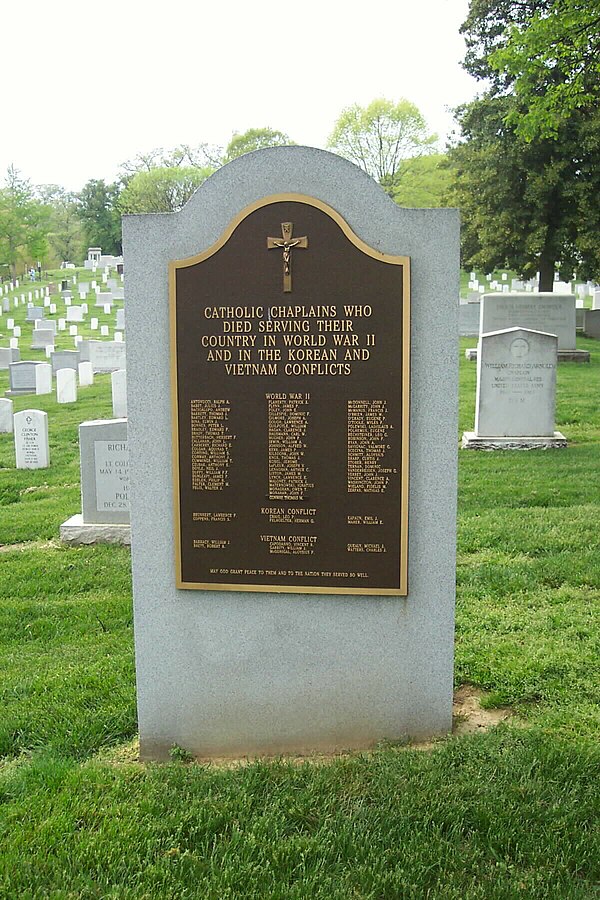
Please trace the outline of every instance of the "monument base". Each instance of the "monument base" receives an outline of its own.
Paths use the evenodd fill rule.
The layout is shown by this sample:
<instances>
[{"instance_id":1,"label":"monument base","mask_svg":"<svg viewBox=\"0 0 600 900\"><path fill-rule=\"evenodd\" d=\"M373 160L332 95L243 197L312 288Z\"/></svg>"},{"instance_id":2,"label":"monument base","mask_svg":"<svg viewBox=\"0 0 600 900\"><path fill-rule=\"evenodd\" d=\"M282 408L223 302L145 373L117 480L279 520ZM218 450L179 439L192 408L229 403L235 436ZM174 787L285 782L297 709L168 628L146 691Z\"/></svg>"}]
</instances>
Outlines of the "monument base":
<instances>
[{"instance_id":1,"label":"monument base","mask_svg":"<svg viewBox=\"0 0 600 900\"><path fill-rule=\"evenodd\" d=\"M75 514L60 526L60 540L69 544L85 545L99 543L107 543L127 545L131 545L131 532L129 524L114 524L84 523L82 514Z\"/></svg>"},{"instance_id":2,"label":"monument base","mask_svg":"<svg viewBox=\"0 0 600 900\"><path fill-rule=\"evenodd\" d=\"M565 362L590 363L590 352L582 350L558 350L557 357L558 362ZM477 348L469 348L465 350L465 356L468 361L477 361Z\"/></svg>"},{"instance_id":3,"label":"monument base","mask_svg":"<svg viewBox=\"0 0 600 900\"><path fill-rule=\"evenodd\" d=\"M563 434L555 431L553 436L478 436L473 432L463 432L461 448L465 449L489 451L498 450L510 450L561 449L567 447L567 441Z\"/></svg>"}]
</instances>

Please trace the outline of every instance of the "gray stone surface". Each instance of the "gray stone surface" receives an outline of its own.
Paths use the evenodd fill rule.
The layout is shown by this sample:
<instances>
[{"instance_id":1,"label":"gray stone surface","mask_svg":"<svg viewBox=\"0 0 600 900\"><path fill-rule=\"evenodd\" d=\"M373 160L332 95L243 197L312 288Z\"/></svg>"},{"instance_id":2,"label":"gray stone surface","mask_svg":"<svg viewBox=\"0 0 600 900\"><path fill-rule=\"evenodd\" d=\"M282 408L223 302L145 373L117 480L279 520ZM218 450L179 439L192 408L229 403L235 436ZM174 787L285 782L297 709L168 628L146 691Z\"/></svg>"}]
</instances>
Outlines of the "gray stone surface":
<instances>
[{"instance_id":1,"label":"gray stone surface","mask_svg":"<svg viewBox=\"0 0 600 900\"><path fill-rule=\"evenodd\" d=\"M480 309L480 302L468 302L459 304L459 334L462 336L478 335L479 331Z\"/></svg>"},{"instance_id":2,"label":"gray stone surface","mask_svg":"<svg viewBox=\"0 0 600 900\"><path fill-rule=\"evenodd\" d=\"M555 432L552 436L538 437L481 437L472 432L464 432L461 444L462 449L489 451L508 450L563 449L567 447L567 440L561 432Z\"/></svg>"},{"instance_id":3,"label":"gray stone surface","mask_svg":"<svg viewBox=\"0 0 600 900\"><path fill-rule=\"evenodd\" d=\"M575 334L576 330L575 297L571 294L525 292L505 295L483 294L481 306L480 334L502 330L517 326L557 335L559 350L572 350L576 348Z\"/></svg>"},{"instance_id":4,"label":"gray stone surface","mask_svg":"<svg viewBox=\"0 0 600 900\"><path fill-rule=\"evenodd\" d=\"M476 409L475 414L475 434L479 437L494 437L553 436L555 428L555 409L557 354L557 339L554 335L521 328L512 328L505 330L481 335L478 348Z\"/></svg>"},{"instance_id":5,"label":"gray stone surface","mask_svg":"<svg viewBox=\"0 0 600 900\"><path fill-rule=\"evenodd\" d=\"M9 389L6 396L17 396L23 394L32 393L36 393L36 387L35 368L42 362L36 361L23 360L9 365Z\"/></svg>"},{"instance_id":6,"label":"gray stone surface","mask_svg":"<svg viewBox=\"0 0 600 900\"><path fill-rule=\"evenodd\" d=\"M82 423L79 430L83 522L87 525L92 524L115 525L129 525L129 455L127 441L127 419L114 419L112 420L95 420Z\"/></svg>"},{"instance_id":7,"label":"gray stone surface","mask_svg":"<svg viewBox=\"0 0 600 900\"><path fill-rule=\"evenodd\" d=\"M100 543L131 545L131 530L129 524L85 524L81 514L76 514L60 525L60 539L65 543L77 545L87 545Z\"/></svg>"},{"instance_id":8,"label":"gray stone surface","mask_svg":"<svg viewBox=\"0 0 600 900\"><path fill-rule=\"evenodd\" d=\"M592 338L600 339L600 308L592 310L585 310L583 330L585 335Z\"/></svg>"},{"instance_id":9,"label":"gray stone surface","mask_svg":"<svg viewBox=\"0 0 600 900\"><path fill-rule=\"evenodd\" d=\"M89 361L92 363L94 373L112 372L117 370L126 368L126 344L123 342L92 340L87 341L87 353Z\"/></svg>"},{"instance_id":10,"label":"gray stone surface","mask_svg":"<svg viewBox=\"0 0 600 900\"><path fill-rule=\"evenodd\" d=\"M39 319L42 319L44 314L44 307L32 306L28 307L26 315L26 322L33 322Z\"/></svg>"},{"instance_id":11,"label":"gray stone surface","mask_svg":"<svg viewBox=\"0 0 600 900\"><path fill-rule=\"evenodd\" d=\"M32 334L32 338L31 349L44 349L49 346L54 346L55 334L53 330L49 329L33 329Z\"/></svg>"},{"instance_id":12,"label":"gray stone surface","mask_svg":"<svg viewBox=\"0 0 600 900\"><path fill-rule=\"evenodd\" d=\"M51 319L44 318L37 321L37 325L38 329L48 329L52 330L55 335L57 330L57 325L56 321Z\"/></svg>"},{"instance_id":13,"label":"gray stone surface","mask_svg":"<svg viewBox=\"0 0 600 900\"><path fill-rule=\"evenodd\" d=\"M20 359L20 352L18 349L1 347L0 350L0 369L8 369L10 364L14 362L18 362Z\"/></svg>"},{"instance_id":14,"label":"gray stone surface","mask_svg":"<svg viewBox=\"0 0 600 900\"><path fill-rule=\"evenodd\" d=\"M459 221L455 209L411 210L396 206L370 178L349 162L320 150L295 147L269 149L246 155L217 171L178 214L126 216L123 221L127 282L129 444L132 462L132 548L139 725L143 758L166 758L174 742L200 756L290 752L369 746L381 739L417 738L446 732L451 728L456 525L458 273ZM188 257L210 247L239 212L255 201L283 191L316 197L333 207L362 239L378 250L412 257L411 465L409 500L409 596L393 597L194 591L177 591L175 584L167 262Z\"/></svg>"},{"instance_id":15,"label":"gray stone surface","mask_svg":"<svg viewBox=\"0 0 600 900\"><path fill-rule=\"evenodd\" d=\"M80 358L79 352L77 351L60 350L51 353L51 362L54 375L59 370L65 368L70 368L77 371Z\"/></svg>"},{"instance_id":16,"label":"gray stone surface","mask_svg":"<svg viewBox=\"0 0 600 900\"><path fill-rule=\"evenodd\" d=\"M66 321L70 323L78 323L83 322L84 318L84 314L82 306L78 305L79 306L71 306L67 308L66 313Z\"/></svg>"}]
</instances>

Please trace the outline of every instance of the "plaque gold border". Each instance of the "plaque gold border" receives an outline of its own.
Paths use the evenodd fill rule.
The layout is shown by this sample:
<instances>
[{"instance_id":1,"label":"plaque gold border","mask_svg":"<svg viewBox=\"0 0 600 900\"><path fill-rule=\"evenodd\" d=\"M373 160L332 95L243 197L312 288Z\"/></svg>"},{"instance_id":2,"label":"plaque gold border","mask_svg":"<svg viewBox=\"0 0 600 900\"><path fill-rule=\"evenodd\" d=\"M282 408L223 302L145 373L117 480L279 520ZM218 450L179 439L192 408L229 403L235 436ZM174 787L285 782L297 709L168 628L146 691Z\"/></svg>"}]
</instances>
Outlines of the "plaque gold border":
<instances>
[{"instance_id":1,"label":"plaque gold border","mask_svg":"<svg viewBox=\"0 0 600 900\"><path fill-rule=\"evenodd\" d=\"M373 248L358 237L341 215L326 203L310 196L293 193L281 193L264 197L247 206L235 216L214 244L194 256L169 262L169 301L171 380L172 448L176 589L185 590L203 590L337 595L408 596L408 529L409 483L410 385L410 257L386 254ZM256 210L282 201L303 203L321 210L337 223L346 237L365 254L384 263L403 266L402 350L403 354L401 409L402 415L400 549L400 569L399 588L338 588L331 586L302 586L183 582L181 568L181 545L179 447L179 425L177 361L176 302L176 270L195 265L209 258L225 245L241 222Z\"/></svg>"}]
</instances>

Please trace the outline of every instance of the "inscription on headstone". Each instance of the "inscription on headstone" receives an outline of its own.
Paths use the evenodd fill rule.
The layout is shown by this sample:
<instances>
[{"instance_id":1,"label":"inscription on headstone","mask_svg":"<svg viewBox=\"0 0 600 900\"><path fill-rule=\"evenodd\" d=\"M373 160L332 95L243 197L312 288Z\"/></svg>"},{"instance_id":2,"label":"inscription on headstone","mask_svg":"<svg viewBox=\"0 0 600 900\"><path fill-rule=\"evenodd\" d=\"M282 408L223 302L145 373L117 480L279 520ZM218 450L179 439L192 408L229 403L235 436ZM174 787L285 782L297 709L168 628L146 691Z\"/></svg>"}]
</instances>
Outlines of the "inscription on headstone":
<instances>
[{"instance_id":1,"label":"inscription on headstone","mask_svg":"<svg viewBox=\"0 0 600 900\"><path fill-rule=\"evenodd\" d=\"M129 500L128 496L129 478L129 461L128 442L124 441L94 441L95 474L96 482L96 508L99 513L110 513L129 512Z\"/></svg>"},{"instance_id":2,"label":"inscription on headstone","mask_svg":"<svg viewBox=\"0 0 600 900\"><path fill-rule=\"evenodd\" d=\"M16 467L23 469L45 468L49 466L48 419L46 412L38 410L25 410L14 415L14 434L16 457Z\"/></svg>"}]
</instances>

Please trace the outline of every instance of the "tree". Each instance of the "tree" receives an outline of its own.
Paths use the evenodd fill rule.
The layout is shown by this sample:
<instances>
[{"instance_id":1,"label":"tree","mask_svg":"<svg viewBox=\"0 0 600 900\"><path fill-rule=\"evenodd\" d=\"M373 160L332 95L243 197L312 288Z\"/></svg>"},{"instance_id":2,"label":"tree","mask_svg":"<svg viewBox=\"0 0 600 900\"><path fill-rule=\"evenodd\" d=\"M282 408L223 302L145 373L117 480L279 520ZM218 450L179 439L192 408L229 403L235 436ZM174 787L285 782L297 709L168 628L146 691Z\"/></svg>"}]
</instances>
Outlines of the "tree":
<instances>
[{"instance_id":1,"label":"tree","mask_svg":"<svg viewBox=\"0 0 600 900\"><path fill-rule=\"evenodd\" d=\"M202 143L194 147L183 144L169 150L161 148L156 148L146 152L139 153L132 159L121 164L124 182L139 172L160 168L191 167L201 169L211 168L213 169L222 164L222 148Z\"/></svg>"},{"instance_id":2,"label":"tree","mask_svg":"<svg viewBox=\"0 0 600 900\"><path fill-rule=\"evenodd\" d=\"M227 163L240 156L253 151L270 147L290 145L294 143L286 133L266 127L264 128L251 128L242 134L234 133L224 152L222 159L223 164Z\"/></svg>"},{"instance_id":3,"label":"tree","mask_svg":"<svg viewBox=\"0 0 600 900\"><path fill-rule=\"evenodd\" d=\"M483 268L512 267L525 276L540 271L539 290L552 290L556 268L569 279L575 270L581 278L600 276L600 255L596 236L600 227L600 210L595 202L600 184L597 162L600 145L600 116L595 108L575 109L558 128L555 140L540 136L528 141L520 133L518 123L528 110L516 93L511 74L493 67L491 60L508 41L507 25L525 27L538 10L551 8L551 0L532 2L513 0L471 0L469 15L462 27L468 47L464 67L478 78L486 78L487 90L477 99L457 111L463 141L452 148L448 156L456 172L449 200L460 206L463 220L463 264Z\"/></svg>"},{"instance_id":4,"label":"tree","mask_svg":"<svg viewBox=\"0 0 600 900\"><path fill-rule=\"evenodd\" d=\"M514 80L514 91L527 109L518 119L512 116L510 121L517 126L517 132L528 141L538 136L557 138L559 126L565 123L571 114L582 108L590 109L600 101L600 5L597 0L556 0L549 8L538 9L527 22L511 26L507 40L490 55L490 64L498 73Z\"/></svg>"},{"instance_id":5,"label":"tree","mask_svg":"<svg viewBox=\"0 0 600 900\"><path fill-rule=\"evenodd\" d=\"M119 189L115 184L108 185L102 180L89 180L77 196L78 212L84 228L84 235L86 246L94 246L101 247L105 253L119 255L121 251L121 218L118 206Z\"/></svg>"},{"instance_id":6,"label":"tree","mask_svg":"<svg viewBox=\"0 0 600 900\"><path fill-rule=\"evenodd\" d=\"M84 239L82 222L79 214L76 194L68 192L59 185L48 184L37 186L36 193L49 208L50 212L48 232L48 240L56 262L69 261L82 261L84 253Z\"/></svg>"},{"instance_id":7,"label":"tree","mask_svg":"<svg viewBox=\"0 0 600 900\"><path fill-rule=\"evenodd\" d=\"M436 135L428 133L425 121L416 106L402 98L396 104L382 98L372 101L365 109L356 104L344 110L336 122L327 144L330 149L354 162L380 183L390 196L395 197L408 170L406 160L413 160L431 152L437 139Z\"/></svg>"},{"instance_id":8,"label":"tree","mask_svg":"<svg viewBox=\"0 0 600 900\"><path fill-rule=\"evenodd\" d=\"M439 153L432 154L408 160L402 164L398 189L394 196L395 201L399 206L418 208L433 208L445 205L445 196L449 189L452 177L451 167L445 154Z\"/></svg>"},{"instance_id":9,"label":"tree","mask_svg":"<svg viewBox=\"0 0 600 900\"><path fill-rule=\"evenodd\" d=\"M173 212L179 210L187 201L198 187L212 172L211 168L178 167L160 167L136 173L128 182L121 193L118 205L123 213Z\"/></svg>"},{"instance_id":10,"label":"tree","mask_svg":"<svg viewBox=\"0 0 600 900\"><path fill-rule=\"evenodd\" d=\"M49 218L49 208L35 198L34 192L28 180L22 178L18 170L13 166L8 167L4 188L0 188L0 262L8 266L13 278L17 275L17 263L46 258L47 248L46 232Z\"/></svg>"}]
</instances>

